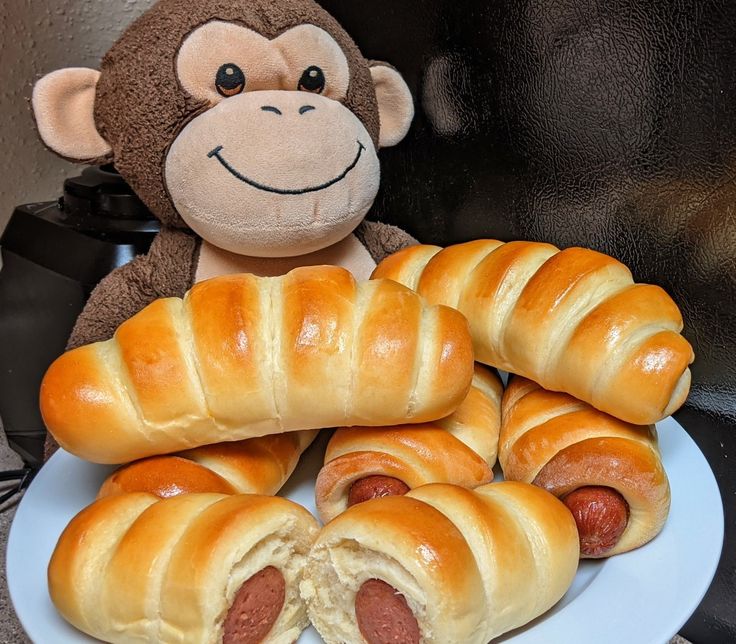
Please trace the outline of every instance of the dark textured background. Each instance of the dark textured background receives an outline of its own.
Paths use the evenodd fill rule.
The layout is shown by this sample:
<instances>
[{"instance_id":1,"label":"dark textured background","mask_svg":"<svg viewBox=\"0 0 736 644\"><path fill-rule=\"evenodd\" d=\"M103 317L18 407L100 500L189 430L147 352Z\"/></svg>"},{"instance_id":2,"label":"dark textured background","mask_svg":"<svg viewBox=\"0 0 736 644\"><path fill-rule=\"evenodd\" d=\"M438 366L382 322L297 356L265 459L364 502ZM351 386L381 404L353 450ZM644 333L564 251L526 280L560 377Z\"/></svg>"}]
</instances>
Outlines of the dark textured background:
<instances>
[{"instance_id":1,"label":"dark textured background","mask_svg":"<svg viewBox=\"0 0 736 644\"><path fill-rule=\"evenodd\" d=\"M584 245L612 254L630 265L638 280L663 285L684 309L687 337L699 347L691 404L736 417L734 330L736 326L736 179L736 2L706 2L539 0L526 2L437 0L415 2L323 0L322 4L338 17L369 57L380 56L396 65L405 76L417 100L418 113L409 140L383 153L384 182L372 216L400 225L425 241L445 244L485 236L549 241L561 246Z\"/></svg>"},{"instance_id":2,"label":"dark textured background","mask_svg":"<svg viewBox=\"0 0 736 644\"><path fill-rule=\"evenodd\" d=\"M370 216L399 225L427 243L447 244L482 237L544 240L561 246L582 245L609 253L631 266L636 279L665 287L683 309L686 335L695 347L694 382L688 406L676 416L701 447L716 473L726 508L726 539L721 566L706 599L681 633L695 642L719 644L736 640L736 476L728 462L736 463L736 80L736 1L546 0L511 1L427 0L421 2L321 0L356 40L366 56L382 58L396 65L407 80L417 100L417 117L407 141L383 152L383 188Z\"/></svg>"}]
</instances>

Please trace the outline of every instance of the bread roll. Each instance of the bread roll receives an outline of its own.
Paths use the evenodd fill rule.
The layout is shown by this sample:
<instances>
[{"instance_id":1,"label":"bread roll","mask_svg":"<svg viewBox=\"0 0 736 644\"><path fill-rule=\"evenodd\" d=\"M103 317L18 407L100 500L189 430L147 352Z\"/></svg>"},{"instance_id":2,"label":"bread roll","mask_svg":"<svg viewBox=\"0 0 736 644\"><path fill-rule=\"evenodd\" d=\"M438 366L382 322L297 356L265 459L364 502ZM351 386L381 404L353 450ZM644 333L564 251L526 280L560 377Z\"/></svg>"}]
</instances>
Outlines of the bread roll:
<instances>
[{"instance_id":1,"label":"bread roll","mask_svg":"<svg viewBox=\"0 0 736 644\"><path fill-rule=\"evenodd\" d=\"M349 508L322 529L311 551L300 588L308 606L310 619L327 644L350 642L421 644L484 644L500 634L526 623L552 607L564 594L575 576L578 562L578 536L572 516L558 499L538 488L517 481L483 485L473 490L446 484L431 484L411 490L407 495L374 499Z\"/></svg>"},{"instance_id":2,"label":"bread roll","mask_svg":"<svg viewBox=\"0 0 736 644\"><path fill-rule=\"evenodd\" d=\"M575 515L581 540L581 556L588 558L607 557L634 549L648 542L660 532L668 516L670 504L670 490L667 476L661 460L654 426L636 426L612 417L566 394L546 391L537 384L524 378L513 377L504 393L502 410L503 418L499 447L499 460L506 479L537 484L561 499Z\"/></svg>"},{"instance_id":3,"label":"bread roll","mask_svg":"<svg viewBox=\"0 0 736 644\"><path fill-rule=\"evenodd\" d=\"M496 461L500 421L500 407L503 385L495 372L476 364L472 385L467 397L454 413L443 419L420 425L405 425L388 427L339 429L328 442L324 466L318 475L315 491L317 510L322 521L327 522L356 502L379 496L402 494L415 487L434 482L452 483L470 488L493 481L492 469Z\"/></svg>"},{"instance_id":4,"label":"bread roll","mask_svg":"<svg viewBox=\"0 0 736 644\"><path fill-rule=\"evenodd\" d=\"M584 248L558 249L550 244L520 241L505 243L493 240L479 240L442 248L435 246L411 246L383 260L374 271L373 278L391 278L414 289L431 303L457 307L469 320L477 361L530 378L550 390L567 392L603 411L635 424L651 424L671 414L682 405L688 394L691 376L688 366L693 360L693 349L680 333L684 325L679 309L665 291L654 285L634 284L629 268L607 255Z\"/></svg>"},{"instance_id":5,"label":"bread roll","mask_svg":"<svg viewBox=\"0 0 736 644\"><path fill-rule=\"evenodd\" d=\"M283 498L252 495L189 494L163 500L144 492L111 496L97 501L75 517L61 535L48 567L49 593L54 604L63 617L81 631L107 642L151 642L210 643L261 642L285 644L295 641L308 622L298 588L305 558L319 528L314 518L303 508Z\"/></svg>"},{"instance_id":6,"label":"bread roll","mask_svg":"<svg viewBox=\"0 0 736 644\"><path fill-rule=\"evenodd\" d=\"M283 276L262 278L247 274L222 276L198 284L183 298L158 299L120 326L111 340L71 350L52 363L41 385L41 410L48 429L63 448L84 459L102 463L118 463L204 445L296 430L349 425L377 425L424 422L449 415L465 398L472 378L473 354L466 319L448 307L429 307L411 291L389 280L357 284L348 270L332 266L300 267Z\"/></svg>"},{"instance_id":7,"label":"bread roll","mask_svg":"<svg viewBox=\"0 0 736 644\"><path fill-rule=\"evenodd\" d=\"M148 492L164 498L186 493L209 492L228 494L253 494L274 495L281 489L293 472L303 451L311 444L319 430L298 431L200 447L170 455L156 456L133 462L118 469L103 482L97 497L130 492Z\"/></svg>"}]
</instances>

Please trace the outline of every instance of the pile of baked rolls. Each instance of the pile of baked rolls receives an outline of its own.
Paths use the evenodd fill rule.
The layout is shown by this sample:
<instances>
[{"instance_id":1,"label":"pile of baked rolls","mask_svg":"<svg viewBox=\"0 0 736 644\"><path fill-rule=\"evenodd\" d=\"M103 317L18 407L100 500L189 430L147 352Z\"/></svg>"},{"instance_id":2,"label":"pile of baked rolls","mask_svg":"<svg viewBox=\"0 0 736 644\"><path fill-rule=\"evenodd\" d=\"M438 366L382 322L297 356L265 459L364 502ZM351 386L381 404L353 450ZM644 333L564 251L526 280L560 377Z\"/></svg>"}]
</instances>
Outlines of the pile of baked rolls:
<instances>
[{"instance_id":1,"label":"pile of baked rolls","mask_svg":"<svg viewBox=\"0 0 736 644\"><path fill-rule=\"evenodd\" d=\"M124 464L103 483L96 501L77 515L62 533L49 565L49 593L61 615L84 633L108 642L294 643L310 620L326 643L484 643L541 615L562 598L574 578L580 557L610 557L643 545L660 533L669 512L669 485L659 452L654 424L678 409L688 394L692 356L677 306L660 287L634 283L629 269L611 257L581 247L561 250L544 243L481 240L448 247L412 246L385 259L366 283L357 283L347 270L332 266L298 268L281 277L223 276L198 284L182 298L159 299L120 326L111 340L70 350L51 365L41 386L41 409L49 431L64 449L91 462ZM300 457L322 428L334 428L315 485L315 504L323 527L305 508L275 495L296 468ZM492 483L497 460L505 481ZM496 368L510 375L505 390Z\"/></svg>"}]
</instances>

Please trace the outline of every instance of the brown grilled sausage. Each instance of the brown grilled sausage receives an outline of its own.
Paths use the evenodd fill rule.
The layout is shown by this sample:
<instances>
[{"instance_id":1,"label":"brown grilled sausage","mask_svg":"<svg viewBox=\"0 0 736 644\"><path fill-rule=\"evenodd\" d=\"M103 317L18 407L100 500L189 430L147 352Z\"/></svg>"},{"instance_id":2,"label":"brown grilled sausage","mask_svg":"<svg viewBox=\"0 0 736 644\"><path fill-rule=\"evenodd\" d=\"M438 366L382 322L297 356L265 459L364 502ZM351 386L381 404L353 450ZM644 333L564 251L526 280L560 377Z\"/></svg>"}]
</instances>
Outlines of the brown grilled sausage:
<instances>
[{"instance_id":1,"label":"brown grilled sausage","mask_svg":"<svg viewBox=\"0 0 736 644\"><path fill-rule=\"evenodd\" d=\"M268 566L245 581L238 591L225 619L224 625L223 644L260 644L273 626L282 610L285 598L285 581L281 572L272 566Z\"/></svg>"},{"instance_id":2,"label":"brown grilled sausage","mask_svg":"<svg viewBox=\"0 0 736 644\"><path fill-rule=\"evenodd\" d=\"M583 486L566 495L562 500L572 513L578 528L581 550L581 554L595 557L603 555L614 547L623 533L628 523L629 509L627 502L621 494L612 488L604 486Z\"/></svg>"},{"instance_id":3,"label":"brown grilled sausage","mask_svg":"<svg viewBox=\"0 0 736 644\"><path fill-rule=\"evenodd\" d=\"M393 477L378 475L373 475L357 480L351 485L348 498L348 507L375 498L390 496L404 495L410 490L409 486L399 479Z\"/></svg>"},{"instance_id":4,"label":"brown grilled sausage","mask_svg":"<svg viewBox=\"0 0 736 644\"><path fill-rule=\"evenodd\" d=\"M377 579L371 579L363 583L356 595L355 604L355 612L359 629L368 644L420 644L420 633L418 623L402 594L385 582Z\"/></svg>"}]
</instances>

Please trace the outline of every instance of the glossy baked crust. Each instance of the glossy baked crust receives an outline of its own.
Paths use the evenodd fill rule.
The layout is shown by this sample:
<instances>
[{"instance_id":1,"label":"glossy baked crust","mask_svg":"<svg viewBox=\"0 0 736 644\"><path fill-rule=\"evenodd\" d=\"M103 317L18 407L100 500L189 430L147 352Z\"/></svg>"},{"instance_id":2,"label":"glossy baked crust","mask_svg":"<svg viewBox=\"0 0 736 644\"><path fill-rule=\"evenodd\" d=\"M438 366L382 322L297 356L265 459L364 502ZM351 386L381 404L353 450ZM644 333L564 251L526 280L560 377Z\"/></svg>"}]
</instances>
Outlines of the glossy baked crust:
<instances>
[{"instance_id":1,"label":"glossy baked crust","mask_svg":"<svg viewBox=\"0 0 736 644\"><path fill-rule=\"evenodd\" d=\"M628 504L629 514L626 528L616 544L605 556L610 556L631 550L648 542L661 531L666 521L670 506L670 486L660 457L655 426L638 426L619 420L565 394L546 391L537 384L521 377L513 377L504 394L502 409L503 417L499 446L499 460L506 479L535 483L560 498L579 488L589 486L604 486L618 491Z\"/></svg>"},{"instance_id":2,"label":"glossy baked crust","mask_svg":"<svg viewBox=\"0 0 736 644\"><path fill-rule=\"evenodd\" d=\"M242 493L272 495L276 494L292 474L302 453L316 437L318 430L306 430L299 432L291 432L200 447L170 455L155 456L133 462L118 469L104 481L98 493L98 497L129 492L148 492L163 498L186 493L210 492L228 494Z\"/></svg>"},{"instance_id":3,"label":"glossy baked crust","mask_svg":"<svg viewBox=\"0 0 736 644\"><path fill-rule=\"evenodd\" d=\"M579 558L578 534L571 514L558 499L536 486L515 482L485 484L473 490L447 484L431 484L411 490L407 495L374 499L351 507L323 528L311 551L301 587L312 622L327 644L362 641L355 620L354 604L357 591L369 578L383 580L404 596L419 625L423 643L482 644L539 616L563 596L575 576Z\"/></svg>"},{"instance_id":4,"label":"glossy baked crust","mask_svg":"<svg viewBox=\"0 0 736 644\"><path fill-rule=\"evenodd\" d=\"M225 615L242 583L269 565L279 569L286 582L286 602L266 642L292 642L307 625L305 609L298 592L303 563L318 530L317 522L305 509L283 498L249 495L188 494L162 500L148 493L114 495L97 501L76 516L61 535L48 568L49 593L54 604L63 617L81 631L107 642L166 642L215 643L221 641Z\"/></svg>"},{"instance_id":5,"label":"glossy baked crust","mask_svg":"<svg viewBox=\"0 0 736 644\"><path fill-rule=\"evenodd\" d=\"M427 305L412 291L390 280L357 283L347 270L332 266L300 267L281 277L261 278L246 274L218 277L198 284L183 298L158 299L121 325L111 340L77 348L59 357L48 370L41 385L41 410L48 429L63 448L87 460L104 463L118 463L204 445L295 430L350 425L380 425L424 422L449 415L466 397L473 373L473 352L466 319L453 308Z\"/></svg>"},{"instance_id":6,"label":"glossy baked crust","mask_svg":"<svg viewBox=\"0 0 736 644\"><path fill-rule=\"evenodd\" d=\"M400 251L382 261L373 273L373 278L391 278L416 290L432 303L454 306L468 317L478 361L527 377L549 390L564 391L612 415L632 423L649 424L668 416L683 404L689 391L691 375L688 365L693 361L693 349L680 333L683 327L680 311L666 292L655 285L635 284L628 268L610 256L584 248L559 249L547 243L520 241L505 243L493 240L479 240L442 248L435 246L415 246Z\"/></svg>"},{"instance_id":7,"label":"glossy baked crust","mask_svg":"<svg viewBox=\"0 0 736 644\"><path fill-rule=\"evenodd\" d=\"M492 469L496 461L501 418L500 409L503 386L496 372L476 364L473 382L467 397L454 413L444 419L423 424L368 428L342 428L335 433L328 444L325 456L325 464L318 475L315 490L317 510L323 522L327 522L347 508L350 489L354 482L364 477L379 475L397 478L412 488L429 483L440 482L472 487L490 482L493 478Z\"/></svg>"}]
</instances>

